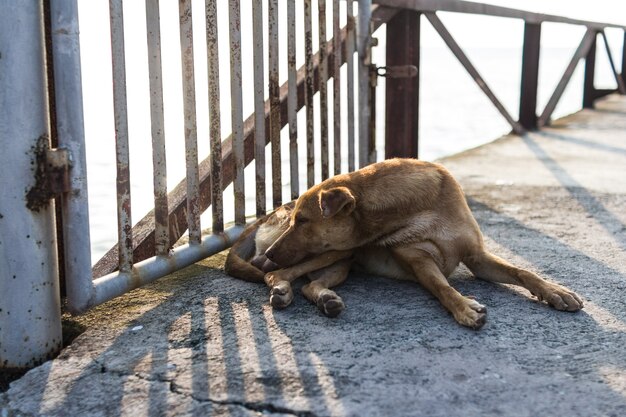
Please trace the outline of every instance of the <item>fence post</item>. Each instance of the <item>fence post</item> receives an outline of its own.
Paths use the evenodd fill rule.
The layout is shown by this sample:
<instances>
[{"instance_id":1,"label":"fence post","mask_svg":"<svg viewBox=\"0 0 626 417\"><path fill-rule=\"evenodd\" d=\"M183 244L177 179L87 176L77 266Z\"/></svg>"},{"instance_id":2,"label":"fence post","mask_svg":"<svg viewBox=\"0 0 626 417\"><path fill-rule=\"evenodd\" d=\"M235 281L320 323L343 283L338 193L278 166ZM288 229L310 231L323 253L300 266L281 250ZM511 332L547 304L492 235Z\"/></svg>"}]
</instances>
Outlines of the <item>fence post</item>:
<instances>
[{"instance_id":1,"label":"fence post","mask_svg":"<svg viewBox=\"0 0 626 417\"><path fill-rule=\"evenodd\" d=\"M526 130L536 130L538 117L536 112L537 100L538 83L540 48L541 30L541 23L530 23L526 22L524 28L524 37L522 63L521 84L519 114L519 122Z\"/></svg>"},{"instance_id":2,"label":"fence post","mask_svg":"<svg viewBox=\"0 0 626 417\"><path fill-rule=\"evenodd\" d=\"M414 65L418 70L416 77L396 78L386 78L386 93L385 152L385 158L400 157L418 158L419 94L420 33L420 13L412 11L400 11L387 24L386 66L390 67L397 66Z\"/></svg>"},{"instance_id":3,"label":"fence post","mask_svg":"<svg viewBox=\"0 0 626 417\"><path fill-rule=\"evenodd\" d=\"M583 108L593 108L594 102L596 98L596 92L594 84L595 72L597 33L593 40L590 48L585 59L584 85L583 96Z\"/></svg>"},{"instance_id":4,"label":"fence post","mask_svg":"<svg viewBox=\"0 0 626 417\"><path fill-rule=\"evenodd\" d=\"M45 183L44 163L46 151L49 147L49 131L44 56L43 12L41 2L17 2L9 0L0 0L0 150L0 178L3 184L0 202L0 368L23 368L35 366L57 352L61 346L60 302L53 201L43 195L47 189L34 187L36 183Z\"/></svg>"},{"instance_id":5,"label":"fence post","mask_svg":"<svg viewBox=\"0 0 626 417\"><path fill-rule=\"evenodd\" d=\"M623 41L622 55L621 74L622 79L626 85L626 30L624 30Z\"/></svg>"}]
</instances>

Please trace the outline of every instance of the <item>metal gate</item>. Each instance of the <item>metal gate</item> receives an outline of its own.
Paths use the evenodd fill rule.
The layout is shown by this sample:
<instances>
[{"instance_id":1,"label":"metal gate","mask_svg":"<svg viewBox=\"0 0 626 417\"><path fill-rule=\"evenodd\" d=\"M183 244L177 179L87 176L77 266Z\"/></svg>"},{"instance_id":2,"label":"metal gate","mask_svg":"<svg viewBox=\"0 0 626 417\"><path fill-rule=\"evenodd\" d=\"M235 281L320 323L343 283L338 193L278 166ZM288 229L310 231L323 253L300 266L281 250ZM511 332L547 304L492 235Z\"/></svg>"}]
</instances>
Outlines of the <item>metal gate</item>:
<instances>
[{"instance_id":1,"label":"metal gate","mask_svg":"<svg viewBox=\"0 0 626 417\"><path fill-rule=\"evenodd\" d=\"M547 124L579 60L585 59L584 107L593 106L593 100L616 90L597 90L593 84L597 36L602 36L619 92L625 93L626 52L619 75L603 29L610 27L625 30L623 26L570 19L463 1L399 0L349 0L301 0L274 0L228 1L229 21L217 22L217 0L205 0L204 9L192 11L191 0L178 0L187 177L167 193L159 1L145 0L149 73L154 209L139 222L132 222L123 0L109 0L114 101L118 244L92 267L91 258L77 0L20 1L0 0L0 175L3 182L0 211L0 367L30 367L58 351L61 342L58 258L63 258L67 307L76 314L229 247L245 227L245 190L256 189L255 215L266 214L265 147L271 146L271 207L282 205L282 184L290 181L290 199L298 197L300 172L305 173L307 188L317 179L364 166L375 160L375 85L378 76L387 76L386 97L385 156L417 156L419 94L420 20L427 20L518 135ZM508 113L438 17L439 11L488 15L525 21L519 116L517 120ZM542 22L557 22L583 26L587 30L545 109L537 115L537 80ZM243 119L241 7L251 7L254 78L253 89L254 113ZM210 154L198 164L197 100L208 98ZM206 44L208 89L206 98L195 97L194 42ZM220 91L218 26L228 25L230 92ZM378 69L371 61L372 32L385 23L387 32L387 67ZM221 133L220 95L230 94L232 133L223 140ZM223 191L231 183L234 189L234 223L225 225ZM206 31L202 39L193 39L192 13L204 13ZM54 197L60 208L64 251L57 254ZM211 207L213 223L209 233L201 234L200 214ZM304 66L296 68L297 33L303 33ZM280 131L288 125L289 156L281 156ZM255 160L255 184L244 184L244 168ZM279 56L286 56L287 82L279 85ZM287 51L279 50L279 27L286 24ZM171 249L187 229L190 238L187 244ZM314 23L317 27L319 51L313 54ZM302 164L298 164L299 141L307 152ZM289 175L283 178L281 160L289 160ZM297 113L302 109L307 119L299 128ZM280 21L279 8L286 8L286 19ZM297 21L296 4L304 10ZM266 98L264 75L270 80ZM332 104L327 86L332 79ZM345 91L347 104L342 106L340 98ZM333 18L327 29L327 15ZM346 80L341 77L344 64Z\"/></svg>"}]
</instances>

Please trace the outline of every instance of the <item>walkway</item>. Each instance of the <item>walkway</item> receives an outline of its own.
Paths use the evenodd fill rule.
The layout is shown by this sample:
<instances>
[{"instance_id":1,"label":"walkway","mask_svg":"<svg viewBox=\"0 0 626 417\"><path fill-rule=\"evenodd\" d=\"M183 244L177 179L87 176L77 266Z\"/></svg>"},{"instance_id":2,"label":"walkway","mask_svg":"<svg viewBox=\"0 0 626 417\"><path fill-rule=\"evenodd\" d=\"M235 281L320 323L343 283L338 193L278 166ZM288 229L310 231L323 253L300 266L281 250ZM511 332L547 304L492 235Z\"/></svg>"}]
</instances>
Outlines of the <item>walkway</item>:
<instances>
[{"instance_id":1,"label":"walkway","mask_svg":"<svg viewBox=\"0 0 626 417\"><path fill-rule=\"evenodd\" d=\"M568 286L585 297L585 310L575 314L559 312L529 298L526 291L477 281L463 268L452 276L453 286L488 306L488 323L478 333L459 326L430 295L414 284L356 275L338 290L348 307L336 320L324 317L298 293L294 305L282 312L270 309L265 287L231 279L222 273L222 254L105 305L78 319L89 328L56 359L31 371L0 396L0 415L100 416L292 416L626 416L626 114L626 97L611 96L594 110L586 110L556 122L551 128L522 137L505 137L489 145L443 160L462 184L491 249L511 261Z\"/></svg>"}]
</instances>

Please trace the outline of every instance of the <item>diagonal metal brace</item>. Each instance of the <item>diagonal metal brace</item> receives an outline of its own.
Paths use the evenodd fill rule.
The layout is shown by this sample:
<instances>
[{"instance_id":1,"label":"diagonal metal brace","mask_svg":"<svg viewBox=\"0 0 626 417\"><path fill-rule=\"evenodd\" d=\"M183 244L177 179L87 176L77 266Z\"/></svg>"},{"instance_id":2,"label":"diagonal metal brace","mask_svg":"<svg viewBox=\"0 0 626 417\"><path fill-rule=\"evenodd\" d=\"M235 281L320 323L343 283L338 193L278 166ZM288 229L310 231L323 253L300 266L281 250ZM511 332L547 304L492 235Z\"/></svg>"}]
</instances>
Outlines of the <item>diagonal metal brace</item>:
<instances>
[{"instance_id":1,"label":"diagonal metal brace","mask_svg":"<svg viewBox=\"0 0 626 417\"><path fill-rule=\"evenodd\" d=\"M511 116L503 105L488 86L482 77L447 29L435 13L428 12L424 14L455 56L474 80L481 89L511 126L514 132L519 135L525 132L524 128Z\"/></svg>"}]
</instances>

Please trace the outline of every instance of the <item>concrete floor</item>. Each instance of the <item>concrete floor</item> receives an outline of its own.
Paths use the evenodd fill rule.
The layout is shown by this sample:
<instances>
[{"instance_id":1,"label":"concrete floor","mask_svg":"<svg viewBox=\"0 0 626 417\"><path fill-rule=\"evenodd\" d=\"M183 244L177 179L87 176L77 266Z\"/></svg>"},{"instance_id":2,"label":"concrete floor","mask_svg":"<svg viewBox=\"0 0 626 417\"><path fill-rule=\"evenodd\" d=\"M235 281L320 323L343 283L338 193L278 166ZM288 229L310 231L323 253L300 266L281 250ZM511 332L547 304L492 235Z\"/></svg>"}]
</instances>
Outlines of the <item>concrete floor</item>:
<instances>
[{"instance_id":1,"label":"concrete floor","mask_svg":"<svg viewBox=\"0 0 626 417\"><path fill-rule=\"evenodd\" d=\"M450 280L455 287L488 307L488 322L480 332L458 326L435 299L415 284L355 274L338 290L348 307L336 320L324 317L298 293L293 305L281 312L270 309L266 287L229 278L221 269L223 253L73 319L88 327L58 358L28 372L0 396L0 417L23 415L74 416L172 416L177 415L280 416L625 416L626 408L626 97L611 96L594 110L586 110L554 123L550 128L521 137L508 137L442 161L459 179L491 249L508 260L576 290L585 299L585 309L577 314L559 312L529 297L527 291L478 281L462 266Z\"/></svg>"}]
</instances>

